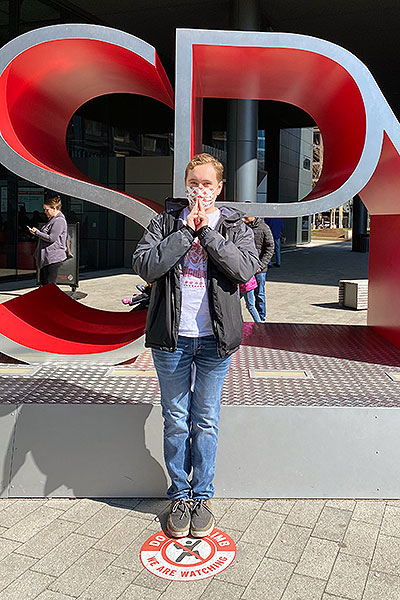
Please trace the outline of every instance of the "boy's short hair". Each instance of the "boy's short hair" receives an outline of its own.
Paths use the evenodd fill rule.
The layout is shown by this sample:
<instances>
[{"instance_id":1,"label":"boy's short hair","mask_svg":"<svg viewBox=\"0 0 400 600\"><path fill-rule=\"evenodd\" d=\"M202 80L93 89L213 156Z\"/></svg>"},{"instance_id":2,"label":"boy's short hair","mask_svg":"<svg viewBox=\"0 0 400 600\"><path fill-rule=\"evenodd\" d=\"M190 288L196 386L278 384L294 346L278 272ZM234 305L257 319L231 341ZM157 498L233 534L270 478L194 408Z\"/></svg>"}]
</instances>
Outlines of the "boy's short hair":
<instances>
[{"instance_id":1,"label":"boy's short hair","mask_svg":"<svg viewBox=\"0 0 400 600\"><path fill-rule=\"evenodd\" d=\"M207 153L199 153L192 157L185 170L185 182L187 178L189 171L194 169L197 166L205 164L210 164L213 166L216 173L216 177L219 184L223 179L223 170L224 168L221 162L211 155Z\"/></svg>"}]
</instances>

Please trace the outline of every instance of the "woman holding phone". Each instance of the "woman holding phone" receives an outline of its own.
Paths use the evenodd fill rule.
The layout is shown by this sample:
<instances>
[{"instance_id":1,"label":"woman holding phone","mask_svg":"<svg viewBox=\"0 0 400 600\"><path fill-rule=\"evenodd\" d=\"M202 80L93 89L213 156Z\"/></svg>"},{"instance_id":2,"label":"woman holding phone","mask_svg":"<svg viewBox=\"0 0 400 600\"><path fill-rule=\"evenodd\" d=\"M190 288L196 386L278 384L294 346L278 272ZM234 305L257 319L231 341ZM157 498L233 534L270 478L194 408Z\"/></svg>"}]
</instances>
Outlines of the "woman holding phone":
<instances>
[{"instance_id":1,"label":"woman holding phone","mask_svg":"<svg viewBox=\"0 0 400 600\"><path fill-rule=\"evenodd\" d=\"M61 211L62 206L60 195L54 195L44 201L43 209L49 221L39 229L35 227L28 227L29 231L38 238L38 243L34 254L38 271L38 282L40 286L56 282L58 273L60 266L67 258L67 249L66 245L67 235L67 223L65 217Z\"/></svg>"}]
</instances>

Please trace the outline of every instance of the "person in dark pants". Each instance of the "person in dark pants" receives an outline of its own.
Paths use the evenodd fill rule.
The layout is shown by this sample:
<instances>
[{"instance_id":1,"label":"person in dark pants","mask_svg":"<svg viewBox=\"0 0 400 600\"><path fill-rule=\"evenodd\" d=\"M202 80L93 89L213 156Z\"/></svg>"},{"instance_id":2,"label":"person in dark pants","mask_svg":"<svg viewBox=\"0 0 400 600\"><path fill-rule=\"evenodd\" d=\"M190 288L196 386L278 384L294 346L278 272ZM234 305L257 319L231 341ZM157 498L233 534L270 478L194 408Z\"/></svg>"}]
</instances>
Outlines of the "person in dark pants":
<instances>
[{"instance_id":1,"label":"person in dark pants","mask_svg":"<svg viewBox=\"0 0 400 600\"><path fill-rule=\"evenodd\" d=\"M280 218L265 218L264 221L269 227L272 233L274 239L275 245L275 266L280 268L281 264L281 237L283 232L284 226L284 220ZM270 260L269 266L274 266Z\"/></svg>"},{"instance_id":2,"label":"person in dark pants","mask_svg":"<svg viewBox=\"0 0 400 600\"><path fill-rule=\"evenodd\" d=\"M265 289L266 277L268 266L274 252L274 239L270 229L261 218L245 216L244 221L252 231L254 236L255 245L259 256L260 268L256 271L255 276L257 281L258 287L245 294L245 298L246 306L253 318L257 322L264 321L266 317L266 304ZM258 313L259 319L256 318Z\"/></svg>"},{"instance_id":3,"label":"person in dark pants","mask_svg":"<svg viewBox=\"0 0 400 600\"><path fill-rule=\"evenodd\" d=\"M168 534L175 538L184 537L190 532L193 537L203 538L213 530L214 522L210 500L214 493L214 477L222 387L229 368L232 354L239 348L242 337L242 320L238 284L247 282L259 267L253 236L242 220L243 214L227 207L216 208L215 202L223 187L223 165L210 155L203 153L193 157L187 166L185 174L186 199L168 199L164 212L152 219L133 255L133 271L152 284L146 327L146 346L152 348L153 359L160 385L162 412L164 420L164 458L172 483L167 492L171 505L167 526Z\"/></svg>"},{"instance_id":4,"label":"person in dark pants","mask_svg":"<svg viewBox=\"0 0 400 600\"><path fill-rule=\"evenodd\" d=\"M45 213L49 221L39 229L35 227L28 227L30 233L38 238L38 242L35 251L35 258L38 271L38 282L40 286L56 282L59 269L61 265L67 258L67 250L66 246L67 234L67 222L61 210L62 206L60 196L56 195L45 200L43 207Z\"/></svg>"}]
</instances>

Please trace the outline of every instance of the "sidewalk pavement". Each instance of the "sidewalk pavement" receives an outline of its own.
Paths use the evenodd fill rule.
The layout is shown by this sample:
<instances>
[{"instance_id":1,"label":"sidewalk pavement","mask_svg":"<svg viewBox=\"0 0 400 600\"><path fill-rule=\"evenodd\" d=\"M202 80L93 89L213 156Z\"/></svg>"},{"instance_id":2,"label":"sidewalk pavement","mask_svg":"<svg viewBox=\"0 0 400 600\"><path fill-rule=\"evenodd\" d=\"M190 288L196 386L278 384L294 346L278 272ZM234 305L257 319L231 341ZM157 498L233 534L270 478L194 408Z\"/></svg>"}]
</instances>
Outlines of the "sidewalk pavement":
<instances>
[{"instance_id":1,"label":"sidewalk pavement","mask_svg":"<svg viewBox=\"0 0 400 600\"><path fill-rule=\"evenodd\" d=\"M169 502L164 499L18 499L0 500L0 600L157 600L235 600L398 600L400 596L400 501L339 499L215 499L214 508L218 527L230 535L237 544L237 558L231 566L212 578L191 582L169 582L148 573L139 562L139 551L143 542L164 526ZM275 322L346 324L366 324L366 312L339 308L337 303L338 279L367 277L368 255L351 253L349 243L317 242L302 248L292 248L283 252L281 269L271 268L267 280L268 320ZM89 295L81 301L94 307L110 310L127 310L120 302L120 298L131 293L138 278L120 270L112 273L97 273L82 280L80 289ZM24 284L0 284L0 297L3 301L32 288Z\"/></svg>"}]
</instances>

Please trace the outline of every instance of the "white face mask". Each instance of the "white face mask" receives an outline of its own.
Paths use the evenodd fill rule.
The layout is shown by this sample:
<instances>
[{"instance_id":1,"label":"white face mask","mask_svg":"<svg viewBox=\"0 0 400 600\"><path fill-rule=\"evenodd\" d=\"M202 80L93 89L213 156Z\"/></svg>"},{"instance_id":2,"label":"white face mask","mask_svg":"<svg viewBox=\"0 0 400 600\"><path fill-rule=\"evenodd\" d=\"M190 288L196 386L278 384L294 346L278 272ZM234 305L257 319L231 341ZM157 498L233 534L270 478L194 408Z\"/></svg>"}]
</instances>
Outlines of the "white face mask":
<instances>
[{"instance_id":1,"label":"white face mask","mask_svg":"<svg viewBox=\"0 0 400 600\"><path fill-rule=\"evenodd\" d=\"M186 186L186 195L189 202L189 207L192 209L197 199L201 199L205 210L207 210L212 207L215 201L214 194L215 196L215 189L206 188L192 187Z\"/></svg>"}]
</instances>

